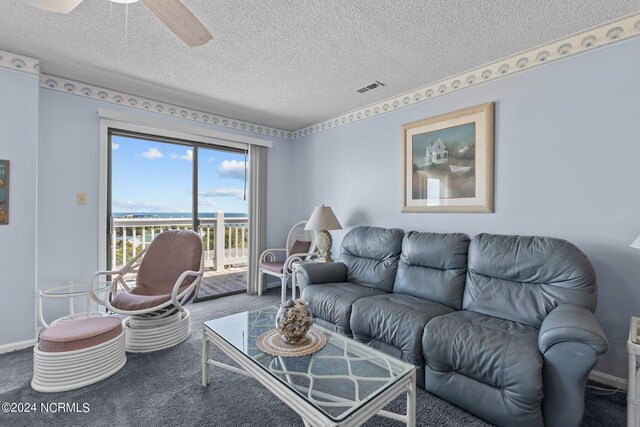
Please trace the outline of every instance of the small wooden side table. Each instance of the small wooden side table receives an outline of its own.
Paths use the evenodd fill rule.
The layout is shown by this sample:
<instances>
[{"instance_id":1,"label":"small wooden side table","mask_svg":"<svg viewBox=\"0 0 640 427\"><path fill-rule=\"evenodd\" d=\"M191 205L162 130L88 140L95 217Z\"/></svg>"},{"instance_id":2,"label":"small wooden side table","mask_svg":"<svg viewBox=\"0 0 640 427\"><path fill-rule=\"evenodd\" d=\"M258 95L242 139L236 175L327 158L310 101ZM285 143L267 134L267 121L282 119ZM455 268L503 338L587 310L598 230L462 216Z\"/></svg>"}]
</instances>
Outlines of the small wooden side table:
<instances>
[{"instance_id":1,"label":"small wooden side table","mask_svg":"<svg viewBox=\"0 0 640 427\"><path fill-rule=\"evenodd\" d=\"M638 427L640 424L640 400L638 394L640 375L640 340L639 333L640 317L631 317L629 335L627 343L628 357L629 366L628 379L627 410L627 427Z\"/></svg>"}]
</instances>

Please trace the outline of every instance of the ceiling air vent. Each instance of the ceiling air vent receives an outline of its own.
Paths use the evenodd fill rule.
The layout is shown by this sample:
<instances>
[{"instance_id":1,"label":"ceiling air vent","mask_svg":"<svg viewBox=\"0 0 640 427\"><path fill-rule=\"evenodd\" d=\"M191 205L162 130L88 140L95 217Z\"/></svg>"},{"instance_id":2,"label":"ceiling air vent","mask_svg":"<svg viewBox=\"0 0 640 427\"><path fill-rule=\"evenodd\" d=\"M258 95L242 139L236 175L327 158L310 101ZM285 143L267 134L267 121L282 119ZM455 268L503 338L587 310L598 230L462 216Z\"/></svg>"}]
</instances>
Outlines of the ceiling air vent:
<instances>
[{"instance_id":1,"label":"ceiling air vent","mask_svg":"<svg viewBox=\"0 0 640 427\"><path fill-rule=\"evenodd\" d=\"M378 81L377 81L358 89L357 90L358 93L364 93L375 89L381 87L385 86L384 84Z\"/></svg>"}]
</instances>

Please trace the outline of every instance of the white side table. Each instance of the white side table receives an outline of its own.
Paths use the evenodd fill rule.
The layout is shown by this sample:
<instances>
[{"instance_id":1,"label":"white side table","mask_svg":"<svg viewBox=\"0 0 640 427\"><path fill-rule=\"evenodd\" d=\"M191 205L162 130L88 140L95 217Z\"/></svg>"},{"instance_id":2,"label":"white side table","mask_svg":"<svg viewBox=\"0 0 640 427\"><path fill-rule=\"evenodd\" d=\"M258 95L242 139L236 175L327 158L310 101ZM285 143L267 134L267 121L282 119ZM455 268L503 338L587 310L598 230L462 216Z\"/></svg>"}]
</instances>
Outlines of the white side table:
<instances>
[{"instance_id":1,"label":"white side table","mask_svg":"<svg viewBox=\"0 0 640 427\"><path fill-rule=\"evenodd\" d=\"M627 427L638 427L640 420L640 400L638 396L638 392L640 376L640 342L639 333L640 317L631 317L630 324L629 337L627 343L629 368L628 377L627 412Z\"/></svg>"},{"instance_id":2,"label":"white side table","mask_svg":"<svg viewBox=\"0 0 640 427\"><path fill-rule=\"evenodd\" d=\"M70 281L67 284L37 291L37 312L38 320L41 326L46 329L55 324L80 318L107 315L107 312L96 312L91 309L92 302L88 295L88 291L87 284L77 283ZM68 299L69 314L53 321L48 325L44 319L43 308L43 299ZM76 313L75 306L75 298L86 298L86 311ZM94 291L98 294L105 291L110 287L110 283L104 282L97 285Z\"/></svg>"}]
</instances>

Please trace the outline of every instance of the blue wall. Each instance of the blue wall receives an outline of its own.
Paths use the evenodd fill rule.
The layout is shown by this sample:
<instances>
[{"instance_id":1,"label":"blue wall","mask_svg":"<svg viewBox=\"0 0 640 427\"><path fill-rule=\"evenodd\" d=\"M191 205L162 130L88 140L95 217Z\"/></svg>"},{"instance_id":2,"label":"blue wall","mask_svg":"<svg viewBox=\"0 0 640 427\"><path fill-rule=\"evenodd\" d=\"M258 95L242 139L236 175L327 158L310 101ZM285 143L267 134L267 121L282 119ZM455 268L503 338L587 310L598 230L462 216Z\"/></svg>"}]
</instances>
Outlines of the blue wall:
<instances>
[{"instance_id":1,"label":"blue wall","mask_svg":"<svg viewBox=\"0 0 640 427\"><path fill-rule=\"evenodd\" d=\"M0 345L34 339L36 331L35 312L35 289L43 289L73 281L85 283L98 268L98 221L99 155L100 136L98 108L107 108L155 118L169 123L184 124L255 137L255 134L166 116L40 88L38 76L0 68L0 127L2 131L0 143L0 159L11 159L11 225L0 227L0 325ZM268 163L267 245L280 248L286 238L291 221L290 203L291 191L288 169L291 162L290 141L274 137L266 137L275 143L269 150ZM49 320L66 313L66 305L48 300L45 311ZM87 192L87 205L77 206L74 198L78 192Z\"/></svg>"},{"instance_id":2,"label":"blue wall","mask_svg":"<svg viewBox=\"0 0 640 427\"><path fill-rule=\"evenodd\" d=\"M255 137L255 134L181 119L45 89L41 89L40 102L40 122L38 198L38 271L39 275L38 288L43 289L72 280L84 282L98 269L98 226L99 148L100 140L98 108L123 111L172 123L195 126ZM268 220L267 243L279 248L287 237L289 219L290 187L287 171L290 160L289 140L272 137L264 137L274 142L274 146L269 149L268 164ZM75 204L76 192L87 192L87 205L79 206Z\"/></svg>"},{"instance_id":3,"label":"blue wall","mask_svg":"<svg viewBox=\"0 0 640 427\"><path fill-rule=\"evenodd\" d=\"M411 230L476 234L481 232L552 236L567 239L585 251L596 269L599 285L599 301L596 315L606 331L611 347L598 366L599 371L626 378L626 341L630 315L640 315L640 252L628 246L640 232L640 123L638 106L640 39L633 39L391 112L303 138L293 145L294 164L298 166L294 176L305 177L305 186L294 187L294 210L300 218L309 215L314 206L324 203L333 207L345 230L333 233L335 254L345 232L353 226L365 224ZM495 165L495 214L402 213L401 124L487 102L496 102Z\"/></svg>"},{"instance_id":4,"label":"blue wall","mask_svg":"<svg viewBox=\"0 0 640 427\"><path fill-rule=\"evenodd\" d=\"M9 225L0 225L0 345L34 339L36 272L36 207L38 119L39 76L10 70L0 69L0 159L10 160L10 185Z\"/></svg>"}]
</instances>

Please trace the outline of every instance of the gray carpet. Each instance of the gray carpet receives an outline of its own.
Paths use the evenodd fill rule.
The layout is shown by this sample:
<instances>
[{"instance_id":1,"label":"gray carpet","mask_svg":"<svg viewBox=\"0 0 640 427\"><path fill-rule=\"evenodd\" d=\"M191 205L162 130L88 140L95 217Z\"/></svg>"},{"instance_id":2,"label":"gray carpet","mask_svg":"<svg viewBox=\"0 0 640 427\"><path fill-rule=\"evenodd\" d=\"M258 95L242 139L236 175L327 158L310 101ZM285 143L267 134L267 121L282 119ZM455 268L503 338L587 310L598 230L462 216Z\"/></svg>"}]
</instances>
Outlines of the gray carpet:
<instances>
[{"instance_id":1,"label":"gray carpet","mask_svg":"<svg viewBox=\"0 0 640 427\"><path fill-rule=\"evenodd\" d=\"M87 402L90 409L88 413L22 414L0 414L0 426L140 426L301 426L302 422L295 413L254 380L213 367L211 384L206 388L201 387L201 338L203 321L238 312L278 304L280 289L272 289L261 297L243 294L192 304L190 308L193 318L193 332L189 340L173 348L149 354L129 354L127 363L121 371L104 381L82 389L56 394L43 394L33 391L29 384L32 373L32 350L23 350L0 356L0 403L7 402L35 403L46 402L78 403L80 408ZM418 425L453 426L482 426L487 424L457 407L418 388L417 405ZM587 391L584 426L625 426L626 395L619 393L608 397ZM375 416L365 426L399 426L403 424ZM406 408L403 399L389 404L388 409L401 412ZM222 361L226 359L219 351L213 350L214 357Z\"/></svg>"}]
</instances>

